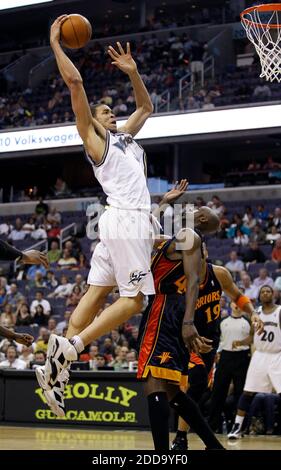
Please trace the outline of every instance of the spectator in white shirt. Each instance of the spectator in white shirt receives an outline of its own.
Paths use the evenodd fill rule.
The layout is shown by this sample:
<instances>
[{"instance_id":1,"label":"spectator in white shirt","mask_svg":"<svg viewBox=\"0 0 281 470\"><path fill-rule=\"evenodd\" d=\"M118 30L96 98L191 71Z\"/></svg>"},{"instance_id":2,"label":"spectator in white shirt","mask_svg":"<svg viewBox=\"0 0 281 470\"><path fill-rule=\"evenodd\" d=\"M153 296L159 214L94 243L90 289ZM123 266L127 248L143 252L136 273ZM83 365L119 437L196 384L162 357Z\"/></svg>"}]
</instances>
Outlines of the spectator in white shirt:
<instances>
[{"instance_id":1,"label":"spectator in white shirt","mask_svg":"<svg viewBox=\"0 0 281 470\"><path fill-rule=\"evenodd\" d=\"M39 305L41 305L43 309L44 315L49 315L51 312L51 308L50 304L47 300L43 298L43 296L42 292L38 291L35 295L35 300L33 300L30 307L30 311L32 315L35 315L36 311L36 307Z\"/></svg>"},{"instance_id":2,"label":"spectator in white shirt","mask_svg":"<svg viewBox=\"0 0 281 470\"><path fill-rule=\"evenodd\" d=\"M6 236L12 231L13 227L11 224L7 223L3 223L1 224L0 225L0 235L6 235Z\"/></svg>"},{"instance_id":3,"label":"spectator in white shirt","mask_svg":"<svg viewBox=\"0 0 281 470\"><path fill-rule=\"evenodd\" d=\"M252 213L246 213L243 218L243 224L244 226L250 228L248 229L252 229L256 226L257 222Z\"/></svg>"},{"instance_id":4,"label":"spectator in white shirt","mask_svg":"<svg viewBox=\"0 0 281 470\"><path fill-rule=\"evenodd\" d=\"M32 362L34 358L33 352L33 348L31 344L31 346L28 346L22 345L21 352L21 356L20 354L19 359L25 362L26 366L26 368L29 368L30 364L31 360Z\"/></svg>"},{"instance_id":5,"label":"spectator in white shirt","mask_svg":"<svg viewBox=\"0 0 281 470\"><path fill-rule=\"evenodd\" d=\"M281 237L281 235L278 231L276 226L274 225L273 225L270 230L270 234L269 232L266 236L266 241L268 241L273 244L277 239Z\"/></svg>"},{"instance_id":6,"label":"spectator in white shirt","mask_svg":"<svg viewBox=\"0 0 281 470\"><path fill-rule=\"evenodd\" d=\"M215 195L216 196L213 196L211 201L209 201L207 205L216 213L219 217L222 216L225 211L225 207L219 197Z\"/></svg>"},{"instance_id":7,"label":"spectator in white shirt","mask_svg":"<svg viewBox=\"0 0 281 470\"><path fill-rule=\"evenodd\" d=\"M23 230L26 234L27 235L31 234L34 230L35 232L35 219L33 217L29 217L28 221L23 225Z\"/></svg>"},{"instance_id":8,"label":"spectator in white shirt","mask_svg":"<svg viewBox=\"0 0 281 470\"><path fill-rule=\"evenodd\" d=\"M72 311L70 310L66 310L64 314L64 320L60 322L57 324L56 329L58 335L62 335L64 328L66 328L68 325L69 321Z\"/></svg>"},{"instance_id":9,"label":"spectator in white shirt","mask_svg":"<svg viewBox=\"0 0 281 470\"><path fill-rule=\"evenodd\" d=\"M44 224L40 224L31 234L31 238L35 239L36 240L40 240L47 239L47 232Z\"/></svg>"},{"instance_id":10,"label":"spectator in white shirt","mask_svg":"<svg viewBox=\"0 0 281 470\"><path fill-rule=\"evenodd\" d=\"M259 271L259 275L256 279L255 277L253 284L258 288L258 290L265 285L267 285L273 288L274 282L272 278L268 276L268 272L266 268L261 268Z\"/></svg>"},{"instance_id":11,"label":"spectator in white shirt","mask_svg":"<svg viewBox=\"0 0 281 470\"><path fill-rule=\"evenodd\" d=\"M69 296L72 292L73 286L72 284L68 282L68 280L67 276L63 275L62 274L60 281L60 283L52 293L48 295L48 298L64 298Z\"/></svg>"},{"instance_id":12,"label":"spectator in white shirt","mask_svg":"<svg viewBox=\"0 0 281 470\"><path fill-rule=\"evenodd\" d=\"M21 360L22 359L17 358L17 352L15 346L11 345L7 347L6 356L6 360L0 362L0 368L11 368L15 369L20 370L26 369L26 365L25 361Z\"/></svg>"},{"instance_id":13,"label":"spectator in white shirt","mask_svg":"<svg viewBox=\"0 0 281 470\"><path fill-rule=\"evenodd\" d=\"M237 227L235 234L234 240L233 240L235 245L241 246L245 246L248 245L249 241L249 239L248 235L244 233L238 228Z\"/></svg>"},{"instance_id":14,"label":"spectator in white shirt","mask_svg":"<svg viewBox=\"0 0 281 470\"><path fill-rule=\"evenodd\" d=\"M243 289L244 293L245 296L249 297L252 302L255 303L258 297L259 290L256 286L252 284L251 278L248 274L244 274L241 279L241 288Z\"/></svg>"},{"instance_id":15,"label":"spectator in white shirt","mask_svg":"<svg viewBox=\"0 0 281 470\"><path fill-rule=\"evenodd\" d=\"M244 270L244 265L243 261L239 260L238 257L237 253L234 249L233 251L231 251L229 255L230 259L231 260L227 262L225 266L231 273L238 273Z\"/></svg>"},{"instance_id":16,"label":"spectator in white shirt","mask_svg":"<svg viewBox=\"0 0 281 470\"><path fill-rule=\"evenodd\" d=\"M15 222L15 227L11 232L8 237L11 240L16 241L25 239L26 233L22 228L22 222L20 218L17 218Z\"/></svg>"}]
</instances>

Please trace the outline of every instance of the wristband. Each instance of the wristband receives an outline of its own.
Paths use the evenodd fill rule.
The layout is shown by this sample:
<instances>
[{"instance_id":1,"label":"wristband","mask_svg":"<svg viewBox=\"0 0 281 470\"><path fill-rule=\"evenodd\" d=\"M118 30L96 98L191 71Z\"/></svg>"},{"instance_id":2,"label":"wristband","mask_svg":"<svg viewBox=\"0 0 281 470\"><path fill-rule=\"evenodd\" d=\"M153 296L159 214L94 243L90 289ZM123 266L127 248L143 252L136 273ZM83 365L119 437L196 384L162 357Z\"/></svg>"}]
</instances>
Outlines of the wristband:
<instances>
[{"instance_id":1,"label":"wristband","mask_svg":"<svg viewBox=\"0 0 281 470\"><path fill-rule=\"evenodd\" d=\"M244 295L240 295L236 302L237 307L241 310L243 310L246 304L251 303L251 302L250 298Z\"/></svg>"}]
</instances>

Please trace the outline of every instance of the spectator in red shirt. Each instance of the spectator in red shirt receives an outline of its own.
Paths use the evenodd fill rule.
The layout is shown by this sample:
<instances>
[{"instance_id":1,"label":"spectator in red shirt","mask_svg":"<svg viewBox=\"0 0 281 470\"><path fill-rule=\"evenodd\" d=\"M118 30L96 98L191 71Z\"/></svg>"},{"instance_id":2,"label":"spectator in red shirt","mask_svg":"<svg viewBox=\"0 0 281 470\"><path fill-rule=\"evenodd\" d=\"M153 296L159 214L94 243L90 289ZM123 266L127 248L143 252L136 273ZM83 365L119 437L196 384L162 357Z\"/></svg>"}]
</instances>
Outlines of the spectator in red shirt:
<instances>
[{"instance_id":1,"label":"spectator in red shirt","mask_svg":"<svg viewBox=\"0 0 281 470\"><path fill-rule=\"evenodd\" d=\"M56 222L54 222L52 227L48 232L48 238L59 238L61 228L60 230L60 228L58 223Z\"/></svg>"},{"instance_id":2,"label":"spectator in red shirt","mask_svg":"<svg viewBox=\"0 0 281 470\"><path fill-rule=\"evenodd\" d=\"M276 240L275 243L274 247L272 251L272 260L275 262L280 264L281 262L281 238L280 238Z\"/></svg>"}]
</instances>

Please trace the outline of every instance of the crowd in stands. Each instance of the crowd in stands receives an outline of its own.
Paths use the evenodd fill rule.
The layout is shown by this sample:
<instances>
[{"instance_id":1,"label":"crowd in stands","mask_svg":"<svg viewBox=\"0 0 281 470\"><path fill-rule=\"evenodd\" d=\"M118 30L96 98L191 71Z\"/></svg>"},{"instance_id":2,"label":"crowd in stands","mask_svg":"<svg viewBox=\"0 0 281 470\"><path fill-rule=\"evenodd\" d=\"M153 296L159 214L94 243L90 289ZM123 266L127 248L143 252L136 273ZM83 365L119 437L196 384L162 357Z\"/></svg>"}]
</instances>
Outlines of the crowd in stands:
<instances>
[{"instance_id":1,"label":"crowd in stands","mask_svg":"<svg viewBox=\"0 0 281 470\"><path fill-rule=\"evenodd\" d=\"M151 93L151 97L154 105L160 100L161 93L167 89L171 90L178 85L178 81L189 69L189 62L201 60L206 50L197 41L193 41L184 33L180 38L171 32L167 41L162 41L154 35L147 39L143 39L132 45L133 51L137 59L142 77ZM0 97L0 128L41 125L73 121L69 93L59 75L53 75L35 90L30 88ZM88 95L89 101L95 103L99 102L109 105L117 116L125 116L131 113L134 108L134 98L130 83L118 69L112 63L101 43L97 42L87 51L82 50L73 54L73 58L84 79L84 84Z\"/></svg>"},{"instance_id":2,"label":"crowd in stands","mask_svg":"<svg viewBox=\"0 0 281 470\"><path fill-rule=\"evenodd\" d=\"M249 67L236 68L233 64L228 64L223 73L216 73L214 79L207 78L202 82L203 61L209 56L213 54L207 43L201 43L187 34L170 31L168 38L163 40L153 33L148 37L143 37L136 41L132 40L132 51L137 60L142 77L149 91L156 110L166 111L167 96L161 94L170 91L171 102L169 106L170 110L188 111L201 109L210 110L218 106L226 106L244 103L280 100L280 88L278 83L268 83L259 78L260 67L257 63ZM50 76L37 87L20 90L15 84L15 89L5 93L0 93L0 129L19 127L24 127L73 122L74 118L71 106L69 93L58 73ZM81 50L70 54L81 73L90 103L102 102L110 106L117 117L128 116L134 109L134 98L132 88L124 75L112 65L104 46L97 41L88 50ZM195 86L191 89L187 88L179 99L179 80L190 71L192 77L186 79Z\"/></svg>"},{"instance_id":3,"label":"crowd in stands","mask_svg":"<svg viewBox=\"0 0 281 470\"><path fill-rule=\"evenodd\" d=\"M106 13L103 21L97 21L96 15L91 16L91 11L88 12L87 17L90 23L94 25L94 38L100 38L118 36L125 34L131 33L155 31L165 29L173 29L184 26L191 26L201 24L223 24L236 21L239 21L239 15L237 11L233 11L227 2L224 7L217 5L213 5L209 7L205 4L204 6L193 4L191 5L172 1L170 2L159 2L159 6L155 6L154 11L149 13L147 17L144 25L140 25L140 12L138 8L133 7L129 10L127 10L121 21L121 16L116 16L112 10L106 9ZM10 41L3 41L0 47L0 51L7 51L14 47L25 49L49 45L49 41L46 32L49 28L45 26L50 22L50 15L48 11L45 25L42 24L43 19L41 17L41 31L37 29L35 34L31 29L22 30L17 42L16 40L10 37ZM103 5L99 5L100 13Z\"/></svg>"}]
</instances>

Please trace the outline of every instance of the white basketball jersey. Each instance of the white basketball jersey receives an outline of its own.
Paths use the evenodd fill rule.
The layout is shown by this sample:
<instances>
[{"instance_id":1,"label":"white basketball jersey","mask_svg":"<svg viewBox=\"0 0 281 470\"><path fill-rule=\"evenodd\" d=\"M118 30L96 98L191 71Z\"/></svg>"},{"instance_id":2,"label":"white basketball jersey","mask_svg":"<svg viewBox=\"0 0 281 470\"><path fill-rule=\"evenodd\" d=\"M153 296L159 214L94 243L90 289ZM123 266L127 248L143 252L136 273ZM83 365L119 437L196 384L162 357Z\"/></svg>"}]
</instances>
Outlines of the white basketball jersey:
<instances>
[{"instance_id":1,"label":"white basketball jersey","mask_svg":"<svg viewBox=\"0 0 281 470\"><path fill-rule=\"evenodd\" d=\"M101 185L107 197L107 203L114 207L122 209L145 209L150 210L151 206L151 202L146 180L146 168L145 153L142 147L133 140L131 135L123 133L112 133L107 130L105 151L100 163L96 164L93 161L86 153L88 159L92 165L95 176Z\"/></svg>"},{"instance_id":2,"label":"white basketball jersey","mask_svg":"<svg viewBox=\"0 0 281 470\"><path fill-rule=\"evenodd\" d=\"M281 327L280 323L281 319L281 307L277 306L275 310L270 314L264 314L261 308L259 315L264 324L264 332L259 336L256 332L254 335L254 343L256 350L263 352L276 353L281 352Z\"/></svg>"}]
</instances>

